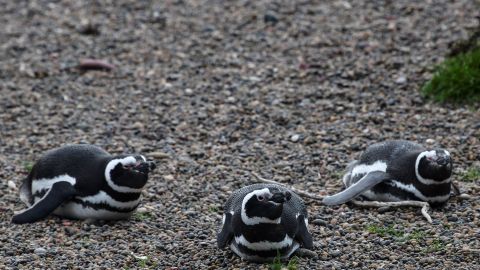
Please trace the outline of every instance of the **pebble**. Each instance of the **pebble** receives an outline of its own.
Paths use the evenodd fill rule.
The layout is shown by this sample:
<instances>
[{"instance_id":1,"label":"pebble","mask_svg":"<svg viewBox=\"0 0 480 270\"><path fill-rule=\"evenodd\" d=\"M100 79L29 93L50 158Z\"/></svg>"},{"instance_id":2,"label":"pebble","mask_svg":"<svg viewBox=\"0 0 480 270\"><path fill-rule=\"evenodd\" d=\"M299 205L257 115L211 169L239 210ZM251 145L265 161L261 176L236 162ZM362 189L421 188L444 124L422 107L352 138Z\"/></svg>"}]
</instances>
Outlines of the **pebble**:
<instances>
[{"instance_id":1,"label":"pebble","mask_svg":"<svg viewBox=\"0 0 480 270\"><path fill-rule=\"evenodd\" d=\"M291 139L292 142L296 142L299 141L300 137L300 135L299 134L296 134L292 135L290 139Z\"/></svg>"},{"instance_id":2,"label":"pebble","mask_svg":"<svg viewBox=\"0 0 480 270\"><path fill-rule=\"evenodd\" d=\"M36 248L34 251L34 255L35 254L39 256L45 256L47 254L47 250L43 248L39 247L40 248Z\"/></svg>"},{"instance_id":3,"label":"pebble","mask_svg":"<svg viewBox=\"0 0 480 270\"><path fill-rule=\"evenodd\" d=\"M9 180L7 183L8 188L12 190L17 190L17 186L16 185L13 181Z\"/></svg>"},{"instance_id":4,"label":"pebble","mask_svg":"<svg viewBox=\"0 0 480 270\"><path fill-rule=\"evenodd\" d=\"M330 252L329 254L333 257L337 257L341 255L342 253L340 250L336 249L337 250L330 251Z\"/></svg>"},{"instance_id":5,"label":"pebble","mask_svg":"<svg viewBox=\"0 0 480 270\"><path fill-rule=\"evenodd\" d=\"M395 81L395 83L400 84L405 84L407 82L407 78L405 76L402 76L398 77Z\"/></svg>"},{"instance_id":6,"label":"pebble","mask_svg":"<svg viewBox=\"0 0 480 270\"><path fill-rule=\"evenodd\" d=\"M191 88L187 88L186 90L185 88L185 94L188 95L192 95L193 94L193 90Z\"/></svg>"},{"instance_id":7,"label":"pebble","mask_svg":"<svg viewBox=\"0 0 480 270\"><path fill-rule=\"evenodd\" d=\"M147 213L149 210L147 208L143 207L138 207L136 211L139 213Z\"/></svg>"},{"instance_id":8,"label":"pebble","mask_svg":"<svg viewBox=\"0 0 480 270\"><path fill-rule=\"evenodd\" d=\"M310 222L313 223L311 224L323 226L327 226L328 223L326 223L328 222L322 219L316 219Z\"/></svg>"}]
</instances>

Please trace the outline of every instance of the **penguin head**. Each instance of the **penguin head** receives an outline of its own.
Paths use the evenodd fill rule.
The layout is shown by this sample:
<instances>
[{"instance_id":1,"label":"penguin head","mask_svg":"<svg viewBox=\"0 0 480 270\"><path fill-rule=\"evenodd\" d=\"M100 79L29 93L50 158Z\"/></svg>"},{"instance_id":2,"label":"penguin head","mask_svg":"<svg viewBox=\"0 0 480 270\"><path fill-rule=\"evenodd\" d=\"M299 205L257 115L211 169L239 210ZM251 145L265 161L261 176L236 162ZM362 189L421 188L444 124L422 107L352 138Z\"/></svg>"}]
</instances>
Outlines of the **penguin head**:
<instances>
[{"instance_id":1,"label":"penguin head","mask_svg":"<svg viewBox=\"0 0 480 270\"><path fill-rule=\"evenodd\" d=\"M145 185L148 179L148 174L156 167L154 161L147 161L145 157L141 155L123 155L115 157L109 161L105 169L105 177L110 187L115 190L121 192L140 192Z\"/></svg>"},{"instance_id":2,"label":"penguin head","mask_svg":"<svg viewBox=\"0 0 480 270\"><path fill-rule=\"evenodd\" d=\"M243 198L242 205L242 210L241 217L243 222L247 225L253 225L261 223L280 223L280 219L283 211L283 204L291 199L292 194L288 191L282 191L279 189L274 187L270 187L252 191Z\"/></svg>"},{"instance_id":3,"label":"penguin head","mask_svg":"<svg viewBox=\"0 0 480 270\"><path fill-rule=\"evenodd\" d=\"M424 179L428 179L439 182L447 180L451 176L452 172L452 160L448 151L443 149L434 149L436 150L425 151L421 153L417 158L416 170L417 172L417 177L420 176L420 180Z\"/></svg>"}]
</instances>

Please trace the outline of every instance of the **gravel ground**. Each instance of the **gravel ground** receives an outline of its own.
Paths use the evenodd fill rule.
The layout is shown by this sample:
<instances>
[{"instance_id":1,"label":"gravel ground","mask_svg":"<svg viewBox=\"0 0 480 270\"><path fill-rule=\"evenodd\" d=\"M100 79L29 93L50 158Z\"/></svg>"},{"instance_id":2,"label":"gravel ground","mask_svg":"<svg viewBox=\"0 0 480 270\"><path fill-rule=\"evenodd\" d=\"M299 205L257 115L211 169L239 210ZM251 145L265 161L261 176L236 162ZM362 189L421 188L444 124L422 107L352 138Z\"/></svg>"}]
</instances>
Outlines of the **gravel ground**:
<instances>
[{"instance_id":1,"label":"gravel ground","mask_svg":"<svg viewBox=\"0 0 480 270\"><path fill-rule=\"evenodd\" d=\"M215 240L224 202L233 190L256 181L251 172L318 194L332 193L341 189L340 175L347 163L369 144L388 139L408 139L427 145L447 147L455 159L455 181L474 198L468 201L451 200L445 208L430 211L435 223L429 225L415 208L407 208L380 213L375 209L363 209L351 206L324 207L317 201L307 200L317 257L298 259L300 269L480 269L480 181L461 182L461 175L468 168L480 165L480 109L433 104L421 97L418 90L447 52L450 42L467 37L467 29L475 26L478 7L474 1L370 1L286 1L275 3L268 1L170 1L144 1L0 1L0 48L0 178L0 269L103 269L136 268L174 269L257 269L269 266L245 263L228 251L217 250ZM31 225L16 226L9 222L14 211L24 208L9 180L19 186L28 166L46 150L63 144L81 142L97 144L112 153L140 152L157 159L159 167L148 183L143 204L133 219L114 223L97 223L63 220L54 217ZM105 59L117 67L113 72L80 72L76 67L80 58Z\"/></svg>"}]
</instances>

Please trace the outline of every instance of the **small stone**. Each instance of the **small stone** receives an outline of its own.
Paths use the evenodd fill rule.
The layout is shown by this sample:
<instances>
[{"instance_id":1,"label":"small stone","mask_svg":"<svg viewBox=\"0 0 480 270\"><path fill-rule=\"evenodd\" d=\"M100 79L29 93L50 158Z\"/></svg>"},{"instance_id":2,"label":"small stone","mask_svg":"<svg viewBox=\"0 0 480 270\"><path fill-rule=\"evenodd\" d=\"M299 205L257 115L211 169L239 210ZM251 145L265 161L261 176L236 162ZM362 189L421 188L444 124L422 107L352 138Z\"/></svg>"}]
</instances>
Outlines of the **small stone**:
<instances>
[{"instance_id":1,"label":"small stone","mask_svg":"<svg viewBox=\"0 0 480 270\"><path fill-rule=\"evenodd\" d=\"M447 216L447 221L451 222L455 222L458 221L458 217L456 216L449 216L448 218Z\"/></svg>"},{"instance_id":2,"label":"small stone","mask_svg":"<svg viewBox=\"0 0 480 270\"><path fill-rule=\"evenodd\" d=\"M296 134L292 135L290 139L291 139L292 142L296 142L299 141L300 137L300 135L299 134Z\"/></svg>"},{"instance_id":3,"label":"small stone","mask_svg":"<svg viewBox=\"0 0 480 270\"><path fill-rule=\"evenodd\" d=\"M192 95L193 94L193 90L191 88L187 88L186 90L185 88L185 94L188 95Z\"/></svg>"},{"instance_id":4,"label":"small stone","mask_svg":"<svg viewBox=\"0 0 480 270\"><path fill-rule=\"evenodd\" d=\"M17 190L16 184L12 181L10 179L7 184L8 188L12 189L13 190Z\"/></svg>"},{"instance_id":5,"label":"small stone","mask_svg":"<svg viewBox=\"0 0 480 270\"><path fill-rule=\"evenodd\" d=\"M316 219L311 222L311 223L315 225L326 226L327 226L327 221L326 221L322 219Z\"/></svg>"},{"instance_id":6,"label":"small stone","mask_svg":"<svg viewBox=\"0 0 480 270\"><path fill-rule=\"evenodd\" d=\"M405 84L407 82L407 78L405 76L402 76L398 77L395 81L395 83L400 84Z\"/></svg>"},{"instance_id":7,"label":"small stone","mask_svg":"<svg viewBox=\"0 0 480 270\"><path fill-rule=\"evenodd\" d=\"M426 143L429 144L434 144L435 142L435 140L430 138L426 140Z\"/></svg>"},{"instance_id":8,"label":"small stone","mask_svg":"<svg viewBox=\"0 0 480 270\"><path fill-rule=\"evenodd\" d=\"M137 210L138 213L144 213L148 212L148 209L144 207L139 207Z\"/></svg>"},{"instance_id":9,"label":"small stone","mask_svg":"<svg viewBox=\"0 0 480 270\"><path fill-rule=\"evenodd\" d=\"M46 255L47 251L46 249L39 247L41 248L36 248L34 251L35 254L39 256L43 256Z\"/></svg>"},{"instance_id":10,"label":"small stone","mask_svg":"<svg viewBox=\"0 0 480 270\"><path fill-rule=\"evenodd\" d=\"M267 23L276 24L279 20L277 16L272 12L267 12L264 16L264 22Z\"/></svg>"},{"instance_id":11,"label":"small stone","mask_svg":"<svg viewBox=\"0 0 480 270\"><path fill-rule=\"evenodd\" d=\"M164 175L163 178L168 181L173 181L174 180L174 176L172 175Z\"/></svg>"},{"instance_id":12,"label":"small stone","mask_svg":"<svg viewBox=\"0 0 480 270\"><path fill-rule=\"evenodd\" d=\"M338 249L331 251L330 254L332 257L336 257L340 256L342 252L339 250Z\"/></svg>"},{"instance_id":13,"label":"small stone","mask_svg":"<svg viewBox=\"0 0 480 270\"><path fill-rule=\"evenodd\" d=\"M388 207L382 207L378 208L377 212L378 211L380 213L384 213L390 211L391 208L387 206Z\"/></svg>"}]
</instances>

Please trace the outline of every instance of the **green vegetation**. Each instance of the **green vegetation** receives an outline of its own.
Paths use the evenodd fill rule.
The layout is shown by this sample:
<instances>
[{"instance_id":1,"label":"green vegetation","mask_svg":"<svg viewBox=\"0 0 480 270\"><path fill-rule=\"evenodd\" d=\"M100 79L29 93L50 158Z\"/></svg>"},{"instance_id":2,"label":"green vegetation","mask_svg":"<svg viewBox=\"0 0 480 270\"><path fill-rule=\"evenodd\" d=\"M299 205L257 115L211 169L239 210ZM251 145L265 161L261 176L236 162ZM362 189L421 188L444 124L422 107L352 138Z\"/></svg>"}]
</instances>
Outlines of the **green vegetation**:
<instances>
[{"instance_id":1,"label":"green vegetation","mask_svg":"<svg viewBox=\"0 0 480 270\"><path fill-rule=\"evenodd\" d=\"M217 206L209 206L208 210L211 212L219 212L219 210Z\"/></svg>"},{"instance_id":2,"label":"green vegetation","mask_svg":"<svg viewBox=\"0 0 480 270\"><path fill-rule=\"evenodd\" d=\"M145 258L139 259L138 260L137 267L138 265L138 267L143 269L148 267L147 266L148 257Z\"/></svg>"},{"instance_id":3,"label":"green vegetation","mask_svg":"<svg viewBox=\"0 0 480 270\"><path fill-rule=\"evenodd\" d=\"M438 239L434 239L435 240L431 241L433 242L421 251L425 253L439 252L445 250L445 243Z\"/></svg>"},{"instance_id":4,"label":"green vegetation","mask_svg":"<svg viewBox=\"0 0 480 270\"><path fill-rule=\"evenodd\" d=\"M25 162L24 161L23 166L24 170L28 172L29 174L32 169L34 165L32 162L27 162L29 161Z\"/></svg>"},{"instance_id":5,"label":"green vegetation","mask_svg":"<svg viewBox=\"0 0 480 270\"><path fill-rule=\"evenodd\" d=\"M153 217L151 213L149 212L143 212L141 213L137 211L138 212L135 212L132 216L135 220L139 221L143 221L152 219Z\"/></svg>"},{"instance_id":6,"label":"green vegetation","mask_svg":"<svg viewBox=\"0 0 480 270\"><path fill-rule=\"evenodd\" d=\"M447 244L435 236L431 234L428 236L426 232L419 230L415 230L409 233L405 232L402 230L393 228L393 225L386 226L370 225L366 229L371 233L376 234L382 237L390 237L394 238L397 242L409 242L413 245L421 248L417 250L426 253L439 252L445 250ZM433 239L434 239L430 242L429 239Z\"/></svg>"},{"instance_id":7,"label":"green vegetation","mask_svg":"<svg viewBox=\"0 0 480 270\"><path fill-rule=\"evenodd\" d=\"M464 181L473 181L480 180L480 168L476 167L470 167L468 170L461 175L461 180Z\"/></svg>"},{"instance_id":8,"label":"green vegetation","mask_svg":"<svg viewBox=\"0 0 480 270\"><path fill-rule=\"evenodd\" d=\"M376 234L382 237L392 237L396 239L397 241L402 242L406 241L415 240L418 242L423 241L425 238L426 234L424 231L416 230L410 233L407 233L395 228L391 225L383 227L376 225L369 225L368 227L367 225L367 230L371 233Z\"/></svg>"},{"instance_id":9,"label":"green vegetation","mask_svg":"<svg viewBox=\"0 0 480 270\"><path fill-rule=\"evenodd\" d=\"M432 98L437 101L442 102L450 101L456 103L467 103L471 104L480 101L480 47L467 52L457 55L446 60L438 67L436 72L431 80L425 84L422 90L423 94Z\"/></svg>"},{"instance_id":10,"label":"green vegetation","mask_svg":"<svg viewBox=\"0 0 480 270\"><path fill-rule=\"evenodd\" d=\"M399 238L404 236L404 233L400 231L393 228L393 225L390 225L385 227L381 227L377 225L369 225L367 228L367 230L371 233L377 234L383 237L386 236L390 236Z\"/></svg>"},{"instance_id":11,"label":"green vegetation","mask_svg":"<svg viewBox=\"0 0 480 270\"><path fill-rule=\"evenodd\" d=\"M286 266L281 262L280 254L277 250L277 255L273 262L270 265L270 269L273 270L283 270L285 269L290 270L296 270L297 268L298 258L295 256L291 258Z\"/></svg>"}]
</instances>

